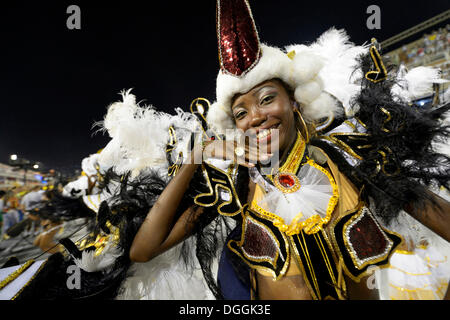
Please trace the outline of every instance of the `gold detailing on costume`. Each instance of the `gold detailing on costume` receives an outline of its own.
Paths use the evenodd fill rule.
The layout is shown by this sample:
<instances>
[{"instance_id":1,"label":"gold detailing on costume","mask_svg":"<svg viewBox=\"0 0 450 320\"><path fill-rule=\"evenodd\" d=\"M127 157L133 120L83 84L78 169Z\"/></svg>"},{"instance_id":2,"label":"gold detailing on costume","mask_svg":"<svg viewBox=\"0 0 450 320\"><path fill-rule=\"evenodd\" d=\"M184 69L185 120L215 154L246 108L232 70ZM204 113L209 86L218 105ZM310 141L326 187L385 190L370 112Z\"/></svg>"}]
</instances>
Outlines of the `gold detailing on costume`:
<instances>
[{"instance_id":1,"label":"gold detailing on costume","mask_svg":"<svg viewBox=\"0 0 450 320\"><path fill-rule=\"evenodd\" d=\"M384 120L383 125L383 127L381 128L384 132L389 133L390 131L384 127L384 125L392 119L391 113L389 111L382 107L380 107L380 109L383 113L387 115L387 118Z\"/></svg>"},{"instance_id":2,"label":"gold detailing on costume","mask_svg":"<svg viewBox=\"0 0 450 320\"><path fill-rule=\"evenodd\" d=\"M395 300L435 300L437 299L442 300L445 294L445 289L448 284L442 281L439 285L435 291L429 284L425 284L423 287L411 289L406 288L397 286L389 283L390 290L390 299Z\"/></svg>"},{"instance_id":3,"label":"gold detailing on costume","mask_svg":"<svg viewBox=\"0 0 450 320\"><path fill-rule=\"evenodd\" d=\"M306 276L306 272L305 267L302 262L300 257L300 253L298 251L297 246L292 243L293 241L292 236L290 237L291 241L289 242L290 246L290 249L294 251L295 260L298 268L301 270L301 274L311 295L314 300L318 300L319 298L316 292L317 291L313 289L313 284L311 284L309 280Z\"/></svg>"},{"instance_id":4,"label":"gold detailing on costume","mask_svg":"<svg viewBox=\"0 0 450 320\"><path fill-rule=\"evenodd\" d=\"M363 128L367 129L367 125L359 119L360 118L355 117L356 120Z\"/></svg>"},{"instance_id":5,"label":"gold detailing on costume","mask_svg":"<svg viewBox=\"0 0 450 320\"><path fill-rule=\"evenodd\" d=\"M372 256L361 260L357 255L357 253L353 247L352 243L350 242L350 238L349 233L353 226L355 225L367 214L371 219L377 226L378 228L383 229L376 220L372 218L369 210L364 206L363 206L356 215L350 218L350 220L345 223L343 227L343 238L345 245L350 250L348 250L354 265L358 270L361 270L368 265L377 263L385 260L390 253L391 249L394 244L392 240L387 237L385 233L382 233L383 237L387 244L383 252L375 256Z\"/></svg>"},{"instance_id":6,"label":"gold detailing on costume","mask_svg":"<svg viewBox=\"0 0 450 320\"><path fill-rule=\"evenodd\" d=\"M317 278L315 274L314 267L311 260L306 243L303 232L300 232L300 233L302 237L301 240L298 234L296 235L299 241L300 246L302 251L303 251L306 258L307 266L310 274L313 280L314 292L317 294L316 299L322 300L318 283ZM298 259L299 260L300 260L299 255L297 255Z\"/></svg>"},{"instance_id":7,"label":"gold detailing on costume","mask_svg":"<svg viewBox=\"0 0 450 320\"><path fill-rule=\"evenodd\" d=\"M33 259L29 260L16 270L10 274L3 280L0 283L0 290L4 288L18 277L34 263L35 261L36 260Z\"/></svg>"},{"instance_id":8,"label":"gold detailing on costume","mask_svg":"<svg viewBox=\"0 0 450 320\"><path fill-rule=\"evenodd\" d=\"M203 170L207 183L209 189L209 193L205 193L199 194L194 198L194 203L200 206L205 207L211 207L215 205L221 198L224 202L220 204L217 209L220 214L226 216L233 216L238 214L242 210L242 206L240 202L236 192L230 175L223 171L209 164L204 162L202 165ZM207 169L216 171L220 173L226 180L214 178L211 178L209 173ZM232 212L226 212L222 210L223 207L228 205L234 203L236 207L236 211ZM219 188L227 192L229 196L229 200L223 200L220 193ZM212 196L214 196L214 200L211 202L205 202L200 198L208 198Z\"/></svg>"},{"instance_id":9,"label":"gold detailing on costume","mask_svg":"<svg viewBox=\"0 0 450 320\"><path fill-rule=\"evenodd\" d=\"M191 103L190 108L191 113L195 115L198 119L200 121L204 137L209 140L212 137L207 133L208 127L208 123L205 117L210 107L210 103L207 99L199 97L199 98L194 99ZM219 136L211 129L209 129L212 133L212 135L216 137L217 139L221 140L220 136Z\"/></svg>"},{"instance_id":10,"label":"gold detailing on costume","mask_svg":"<svg viewBox=\"0 0 450 320\"><path fill-rule=\"evenodd\" d=\"M315 270L317 266L315 266L311 257L305 237L305 233L302 231L298 234L290 237L291 250L294 250L297 265L301 271L304 280L314 300L333 300L337 299L344 300L346 299L347 290L342 271L342 266L343 262L341 257L339 264L336 263L332 255L332 247L327 238L326 232L322 229L320 233L315 233L312 236L316 244L315 248L319 250L321 256L329 276L328 285L331 285L336 293L335 297L328 295L324 296L320 289L318 277ZM301 256L305 259L305 265L303 262ZM322 272L321 277L326 277ZM321 258L315 257L316 260ZM298 246L294 245L298 242ZM326 252L328 248L329 253Z\"/></svg>"},{"instance_id":11,"label":"gold detailing on costume","mask_svg":"<svg viewBox=\"0 0 450 320\"><path fill-rule=\"evenodd\" d=\"M280 167L278 171L282 173L285 172L295 174L297 173L301 163L306 148L306 144L304 140L299 132L297 132L297 136L294 145L287 158L283 165Z\"/></svg>"},{"instance_id":12,"label":"gold detailing on costume","mask_svg":"<svg viewBox=\"0 0 450 320\"><path fill-rule=\"evenodd\" d=\"M318 245L319 248L324 261L327 267L328 272L331 278L334 285L337 285L337 283L335 275L333 270L332 267L330 259L327 254L325 249L325 245L323 243L321 239L317 234L313 234L315 240Z\"/></svg>"},{"instance_id":13,"label":"gold detailing on costume","mask_svg":"<svg viewBox=\"0 0 450 320\"><path fill-rule=\"evenodd\" d=\"M382 61L382 60L381 56L376 48L376 40L372 38L372 43L373 43L369 50L370 52L371 57L375 67L375 71L369 71L365 74L365 78L370 81L374 83L377 83L383 81L387 79L387 71Z\"/></svg>"},{"instance_id":14,"label":"gold detailing on costume","mask_svg":"<svg viewBox=\"0 0 450 320\"><path fill-rule=\"evenodd\" d=\"M346 296L347 292L346 285L344 277L344 264L342 256L339 256L339 260L337 268L338 270L338 275L337 288L339 288L337 291L338 296L340 300L346 300L347 298Z\"/></svg>"},{"instance_id":15,"label":"gold detailing on costume","mask_svg":"<svg viewBox=\"0 0 450 320\"><path fill-rule=\"evenodd\" d=\"M427 264L430 268L434 268L438 266L438 265L442 263L447 262L447 256L445 256L444 260L436 261L434 261L432 262L429 256L426 256L425 258L427 262Z\"/></svg>"},{"instance_id":16,"label":"gold detailing on costume","mask_svg":"<svg viewBox=\"0 0 450 320\"><path fill-rule=\"evenodd\" d=\"M415 253L416 252L405 250L401 250L399 249L395 251L395 253L407 255L414 255Z\"/></svg>"},{"instance_id":17,"label":"gold detailing on costume","mask_svg":"<svg viewBox=\"0 0 450 320\"><path fill-rule=\"evenodd\" d=\"M273 233L273 232L255 219L251 217L248 209L248 205L245 205L241 212L243 221L241 235L240 241L232 240L227 243L228 248L233 252L242 258L245 263L253 269L272 275L274 281L278 280L285 275L289 267L291 259L291 256L289 248L289 240L282 234L281 238L284 242L284 245L286 249L286 256L280 256L280 243L278 238ZM248 221L257 225L264 229L276 245L277 252L274 258L266 257L253 256L245 251L244 246L246 240L245 236L248 225ZM283 266L278 275L276 274L275 270L256 264L262 261L270 263L275 269L277 262L280 258L284 261ZM242 253L235 249L232 245L234 242L242 251Z\"/></svg>"},{"instance_id":18,"label":"gold detailing on costume","mask_svg":"<svg viewBox=\"0 0 450 320\"><path fill-rule=\"evenodd\" d=\"M101 200L100 194L96 194L98 195L88 195L87 198L89 202L92 206L89 206L93 211L98 212L99 208L99 204L101 203L100 199ZM98 204L97 204L92 201L92 197L94 197L94 196L98 197Z\"/></svg>"},{"instance_id":19,"label":"gold detailing on costume","mask_svg":"<svg viewBox=\"0 0 450 320\"><path fill-rule=\"evenodd\" d=\"M183 153L179 152L175 161L172 164L172 161L169 161L168 174L168 176L175 176L178 172L181 166L183 158ZM177 139L175 130L172 125L169 128L169 141L166 146L166 153L172 152L175 148L177 143ZM171 157L170 153L167 157Z\"/></svg>"},{"instance_id":20,"label":"gold detailing on costume","mask_svg":"<svg viewBox=\"0 0 450 320\"><path fill-rule=\"evenodd\" d=\"M300 211L288 226L285 222L284 219L273 213L260 207L255 199L252 199L251 208L262 216L270 220L282 232L286 233L288 236L298 234L302 229L307 234L312 234L321 230L322 226L330 221L332 213L339 200L339 194L337 185L333 177L327 170L320 166L311 159L308 159L305 165L309 165L319 170L327 176L333 189L331 197L328 204L325 216L323 218L317 214L301 222L299 220L304 216ZM261 190L257 184L256 190Z\"/></svg>"},{"instance_id":21,"label":"gold detailing on costume","mask_svg":"<svg viewBox=\"0 0 450 320\"><path fill-rule=\"evenodd\" d=\"M293 60L296 54L296 52L297 51L293 50L289 52L288 51L287 56L292 60Z\"/></svg>"},{"instance_id":22,"label":"gold detailing on costume","mask_svg":"<svg viewBox=\"0 0 450 320\"><path fill-rule=\"evenodd\" d=\"M16 294L11 300L15 300L23 291L34 279L44 267L48 261L47 259L46 261L41 264L39 268L34 274L28 281Z\"/></svg>"},{"instance_id":23,"label":"gold detailing on costume","mask_svg":"<svg viewBox=\"0 0 450 320\"><path fill-rule=\"evenodd\" d=\"M348 125L354 132L358 132L356 127L355 124L348 120L345 120L344 123Z\"/></svg>"},{"instance_id":24,"label":"gold detailing on costume","mask_svg":"<svg viewBox=\"0 0 450 320\"><path fill-rule=\"evenodd\" d=\"M337 145L343 150L355 158L359 160L363 160L364 159L347 144L340 139L339 140L339 136L345 136L352 140L352 138L356 139L360 137L367 137L370 135L366 133L352 132L354 133L341 133L335 132L337 133L332 133L328 136L320 136L319 138L327 140Z\"/></svg>"},{"instance_id":25,"label":"gold detailing on costume","mask_svg":"<svg viewBox=\"0 0 450 320\"><path fill-rule=\"evenodd\" d=\"M315 129L314 131L316 132L325 130L327 128L332 124L335 119L334 115L331 115L326 118L326 119L321 122L316 122L313 124Z\"/></svg>"},{"instance_id":26,"label":"gold detailing on costume","mask_svg":"<svg viewBox=\"0 0 450 320\"><path fill-rule=\"evenodd\" d=\"M284 193L292 193L298 191L301 187L300 181L296 175L295 174L285 173L278 173L273 180L274 185L280 190ZM288 178L293 180L293 185L290 187L286 187L280 183L280 180L284 178Z\"/></svg>"},{"instance_id":27,"label":"gold detailing on costume","mask_svg":"<svg viewBox=\"0 0 450 320\"><path fill-rule=\"evenodd\" d=\"M301 185L299 180L296 175L298 171L306 149L306 144L304 140L299 132L297 132L297 136L294 145L287 158L283 165L278 169L278 173L273 176L273 168L272 170L272 174L267 176L276 187L280 190L285 193L291 193L296 191L300 189ZM280 176L285 175L286 173L289 177L289 178L294 180L294 184L290 187L285 187L280 181Z\"/></svg>"},{"instance_id":28,"label":"gold detailing on costume","mask_svg":"<svg viewBox=\"0 0 450 320\"><path fill-rule=\"evenodd\" d=\"M108 243L111 242L115 245L117 245L120 239L120 229L112 225L108 219L105 224L108 229L110 230L110 234L104 235L98 234L94 241L88 241L88 239L84 239L79 242L75 243L80 251L82 251L90 247L95 247L94 257L98 257L103 251Z\"/></svg>"},{"instance_id":29,"label":"gold detailing on costume","mask_svg":"<svg viewBox=\"0 0 450 320\"><path fill-rule=\"evenodd\" d=\"M431 272L421 273L412 273L397 267L391 264L389 268L392 269L396 270L408 275L414 276L418 276L431 275Z\"/></svg>"},{"instance_id":30,"label":"gold detailing on costume","mask_svg":"<svg viewBox=\"0 0 450 320\"><path fill-rule=\"evenodd\" d=\"M386 147L382 147L387 151L387 153L386 152L379 150L378 149L378 153L382 156L382 164L379 164L379 161L378 163L381 170L385 175L389 176L393 176L398 174L399 172L400 174L400 168L397 166L395 171L391 173L390 173L385 170L385 166L389 164L388 155L386 153L392 154L392 150L388 147L384 146Z\"/></svg>"}]
</instances>

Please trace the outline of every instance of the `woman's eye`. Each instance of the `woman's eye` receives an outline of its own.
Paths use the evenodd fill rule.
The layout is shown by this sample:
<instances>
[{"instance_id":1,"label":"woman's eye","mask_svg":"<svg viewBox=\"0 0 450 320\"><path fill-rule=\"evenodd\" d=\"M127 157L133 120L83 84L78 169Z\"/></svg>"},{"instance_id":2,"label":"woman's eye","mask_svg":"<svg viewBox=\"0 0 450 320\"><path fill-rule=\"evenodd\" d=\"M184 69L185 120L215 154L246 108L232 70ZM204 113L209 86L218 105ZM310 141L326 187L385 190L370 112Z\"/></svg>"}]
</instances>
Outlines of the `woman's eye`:
<instances>
[{"instance_id":1,"label":"woman's eye","mask_svg":"<svg viewBox=\"0 0 450 320\"><path fill-rule=\"evenodd\" d=\"M272 102L275 96L273 95L267 95L269 96L265 96L261 101L260 104L262 105L267 104Z\"/></svg>"},{"instance_id":2,"label":"woman's eye","mask_svg":"<svg viewBox=\"0 0 450 320\"><path fill-rule=\"evenodd\" d=\"M239 111L234 114L235 119L240 119L245 116L246 112L244 111Z\"/></svg>"}]
</instances>

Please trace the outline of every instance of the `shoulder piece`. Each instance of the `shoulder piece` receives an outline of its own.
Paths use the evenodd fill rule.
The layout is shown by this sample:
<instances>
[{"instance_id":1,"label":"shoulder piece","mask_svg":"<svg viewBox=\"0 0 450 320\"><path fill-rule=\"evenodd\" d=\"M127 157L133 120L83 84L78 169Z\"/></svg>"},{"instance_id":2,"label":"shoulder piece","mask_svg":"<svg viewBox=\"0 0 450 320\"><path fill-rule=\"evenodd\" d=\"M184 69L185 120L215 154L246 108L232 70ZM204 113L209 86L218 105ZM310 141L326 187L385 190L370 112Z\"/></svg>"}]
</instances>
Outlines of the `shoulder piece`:
<instances>
[{"instance_id":1,"label":"shoulder piece","mask_svg":"<svg viewBox=\"0 0 450 320\"><path fill-rule=\"evenodd\" d=\"M246 207L241 214L242 218L241 237L237 240L229 240L228 245L229 249L240 257L248 265L254 269L261 269L272 274L274 279L278 279L285 274L289 265L290 257L289 243L287 237L270 221L260 216Z\"/></svg>"},{"instance_id":2,"label":"shoulder piece","mask_svg":"<svg viewBox=\"0 0 450 320\"><path fill-rule=\"evenodd\" d=\"M402 242L401 236L385 229L377 222L368 208L361 204L356 210L346 215L335 223L333 233L334 242L337 252L343 263L344 270L349 277L358 282L362 277L366 275L368 269L371 265L382 266L389 263L389 257Z\"/></svg>"}]
</instances>

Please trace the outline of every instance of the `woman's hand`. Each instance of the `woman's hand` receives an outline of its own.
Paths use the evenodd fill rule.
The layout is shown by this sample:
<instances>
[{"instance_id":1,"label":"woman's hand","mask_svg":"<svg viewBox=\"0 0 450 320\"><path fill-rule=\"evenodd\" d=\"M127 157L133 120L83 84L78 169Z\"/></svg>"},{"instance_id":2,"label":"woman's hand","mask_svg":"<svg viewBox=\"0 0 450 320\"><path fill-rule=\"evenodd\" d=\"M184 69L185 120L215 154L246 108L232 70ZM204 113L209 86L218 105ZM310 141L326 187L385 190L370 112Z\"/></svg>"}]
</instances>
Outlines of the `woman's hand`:
<instances>
[{"instance_id":1,"label":"woman's hand","mask_svg":"<svg viewBox=\"0 0 450 320\"><path fill-rule=\"evenodd\" d=\"M206 146L204 147L202 155L203 159L210 158L214 158L233 161L243 166L248 167L254 167L256 163L262 161L266 161L271 158L272 154L266 153L258 150L257 146L253 146L248 143L238 144L238 142L234 140L215 140L206 142Z\"/></svg>"}]
</instances>

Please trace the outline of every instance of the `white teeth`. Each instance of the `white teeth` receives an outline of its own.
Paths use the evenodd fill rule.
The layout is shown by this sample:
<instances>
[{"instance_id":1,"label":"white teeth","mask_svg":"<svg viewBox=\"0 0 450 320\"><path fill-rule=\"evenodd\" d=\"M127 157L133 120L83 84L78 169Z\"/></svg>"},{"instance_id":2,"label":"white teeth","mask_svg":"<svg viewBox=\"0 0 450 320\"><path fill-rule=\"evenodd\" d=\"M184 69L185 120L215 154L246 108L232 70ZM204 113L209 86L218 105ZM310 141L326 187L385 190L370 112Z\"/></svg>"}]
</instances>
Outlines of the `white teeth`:
<instances>
[{"instance_id":1,"label":"white teeth","mask_svg":"<svg viewBox=\"0 0 450 320\"><path fill-rule=\"evenodd\" d=\"M257 134L257 138L260 139L265 137L271 134L272 132L272 128L268 130L265 130L261 131Z\"/></svg>"}]
</instances>

